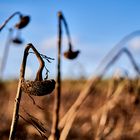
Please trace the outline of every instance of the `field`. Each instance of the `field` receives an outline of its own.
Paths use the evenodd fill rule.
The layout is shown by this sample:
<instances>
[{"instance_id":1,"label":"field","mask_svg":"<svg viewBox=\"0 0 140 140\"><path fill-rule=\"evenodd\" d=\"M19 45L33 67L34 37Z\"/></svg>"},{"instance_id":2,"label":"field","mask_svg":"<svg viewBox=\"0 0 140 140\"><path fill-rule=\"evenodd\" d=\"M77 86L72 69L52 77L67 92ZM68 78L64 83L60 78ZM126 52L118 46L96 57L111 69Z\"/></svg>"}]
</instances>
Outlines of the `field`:
<instances>
[{"instance_id":1,"label":"field","mask_svg":"<svg viewBox=\"0 0 140 140\"><path fill-rule=\"evenodd\" d=\"M140 139L140 95L140 81L137 79L123 79L105 79L100 81L89 94L82 104L79 109L76 117L68 135L67 140L87 140L91 139L100 140L136 140ZM42 140L41 133L47 137L50 135L52 122L54 97L56 90L50 95L42 97L38 97L32 96L35 101L34 105L32 100L27 93L23 93L20 109L20 117L16 137L17 140L28 140L32 139L37 140ZM1 116L0 123L1 124L0 131L0 140L7 140L9 135L10 128L13 108L17 87L18 81L9 81L1 82L0 99L1 110L0 111ZM64 80L62 83L62 91L60 113L60 121L64 115L75 101L79 94L81 90L83 90L86 80Z\"/></svg>"},{"instance_id":2,"label":"field","mask_svg":"<svg viewBox=\"0 0 140 140\"><path fill-rule=\"evenodd\" d=\"M61 11L57 11L55 18L51 14L46 18L46 7L42 6L40 10L37 4L36 10L29 15L16 11L6 18L0 26L0 32L4 29L8 29L8 35L4 46L0 58L0 140L87 140L140 140L140 67L139 63L140 41L140 30L136 30L137 26L131 29L129 25L127 30L123 31L124 27L120 29L117 26L122 24L117 24L114 19L114 13L109 21L107 18L109 13L118 12L113 9L113 12L109 11L106 17L104 14L107 9L101 12L103 16L94 17L93 13L98 13L100 15L99 11L94 12L89 11L92 16L86 13L87 9L80 12L80 19L75 14L78 10L77 8L75 13L71 9L69 15L66 11L66 15ZM34 23L23 33L27 34L28 44L26 41L23 48L15 49L9 48L12 46L20 46L25 42L21 37L21 32L31 21L33 13ZM125 33L131 30L134 31L126 35L112 48L106 47L114 44L115 35L110 35L107 39L109 32L121 36L117 32ZM75 21L76 26L71 25L74 31L70 36L69 22ZM19 16L18 21L13 21L11 27L6 25L16 16ZM85 22L92 19L97 19L93 22L89 21L91 27ZM110 26L108 23L101 29L104 24L105 20L110 22ZM62 58L67 59L72 62L65 63ZM138 21L132 22L125 20L132 25ZM12 50L8 61L9 50ZM84 29L82 33L75 31ZM62 50L62 46L66 46L67 49ZM4 42L4 33L1 41ZM110 21L116 23L115 27ZM20 71L19 77L17 77L18 71ZM130 10L126 12L135 11L136 10ZM54 14L54 10L49 12ZM54 80L49 78L54 76ZM116 33L111 32L115 29ZM76 60L74 63L70 60ZM33 7L31 2L30 8ZM73 17L70 13L74 13ZM86 19L82 18L86 15ZM99 23L98 19L102 19ZM17 60L21 60L19 64ZM42 8L45 8L41 13ZM108 31L105 34L104 30ZM46 33L51 35L46 36ZM32 55L31 58L27 56ZM70 76L72 79L67 78ZM96 24L101 26L95 26ZM38 37L34 35L39 35ZM84 11L85 13L81 14Z\"/></svg>"}]
</instances>

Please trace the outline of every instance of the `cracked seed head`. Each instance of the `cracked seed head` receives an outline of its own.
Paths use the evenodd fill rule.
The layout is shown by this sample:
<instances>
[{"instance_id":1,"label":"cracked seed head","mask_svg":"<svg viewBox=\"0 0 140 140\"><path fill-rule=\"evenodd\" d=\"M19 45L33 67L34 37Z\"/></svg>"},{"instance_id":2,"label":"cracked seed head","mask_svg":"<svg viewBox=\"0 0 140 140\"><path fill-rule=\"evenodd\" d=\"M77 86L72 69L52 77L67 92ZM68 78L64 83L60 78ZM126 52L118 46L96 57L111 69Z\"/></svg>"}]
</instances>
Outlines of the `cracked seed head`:
<instances>
[{"instance_id":1,"label":"cracked seed head","mask_svg":"<svg viewBox=\"0 0 140 140\"><path fill-rule=\"evenodd\" d=\"M55 88L55 82L56 84L55 80L51 79L49 80L35 81L28 81L30 80L26 81L23 81L21 85L21 87L22 91L31 95L38 96L42 96L50 94Z\"/></svg>"}]
</instances>

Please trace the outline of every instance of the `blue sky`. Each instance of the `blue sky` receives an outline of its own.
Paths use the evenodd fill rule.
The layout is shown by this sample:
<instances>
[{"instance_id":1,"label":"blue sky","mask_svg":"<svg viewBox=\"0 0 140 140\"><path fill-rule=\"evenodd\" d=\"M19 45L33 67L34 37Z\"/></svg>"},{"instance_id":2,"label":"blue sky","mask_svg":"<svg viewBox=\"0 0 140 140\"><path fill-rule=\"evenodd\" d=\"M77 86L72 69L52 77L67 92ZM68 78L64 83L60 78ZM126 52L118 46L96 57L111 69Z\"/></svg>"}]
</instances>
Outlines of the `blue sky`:
<instances>
[{"instance_id":1,"label":"blue sky","mask_svg":"<svg viewBox=\"0 0 140 140\"><path fill-rule=\"evenodd\" d=\"M22 1L16 0L0 0L0 23L2 24L6 18L10 16L13 12L18 11L31 16L31 21L29 25L22 32L22 37L24 40L24 45L18 46L14 46L11 44L9 53L8 60L4 73L4 78L14 78L19 76L19 71L25 45L30 42L34 44L37 49L42 53L54 58L56 59L50 64L46 63L46 65L50 71L50 78L56 76L56 66L57 62L56 58L57 54L57 12L61 10L66 18L69 26L72 38L74 49L80 49L81 53L77 59L72 61L67 60L62 57L62 76L65 78L73 78L83 76L89 77L94 74L95 69L98 65L102 59L112 47L116 45L123 37L132 32L140 29L140 20L139 16L140 10L140 0L87 0L88 1L80 0L49 0L45 1L45 0L40 1L36 0L26 0ZM112 74L115 69L129 70L133 74L133 70L127 58L123 57L113 66L110 72ZM17 17L14 17L8 24L5 29L1 32L0 39L1 50L0 55L1 60L3 52L6 38L8 32L7 29L13 25L17 21ZM33 77L38 67L35 56L31 55L28 60L27 73L28 77ZM139 64L140 48L139 46L140 42L138 38L137 41L131 41L131 50ZM63 46L62 53L67 49L67 39L64 32Z\"/></svg>"}]
</instances>

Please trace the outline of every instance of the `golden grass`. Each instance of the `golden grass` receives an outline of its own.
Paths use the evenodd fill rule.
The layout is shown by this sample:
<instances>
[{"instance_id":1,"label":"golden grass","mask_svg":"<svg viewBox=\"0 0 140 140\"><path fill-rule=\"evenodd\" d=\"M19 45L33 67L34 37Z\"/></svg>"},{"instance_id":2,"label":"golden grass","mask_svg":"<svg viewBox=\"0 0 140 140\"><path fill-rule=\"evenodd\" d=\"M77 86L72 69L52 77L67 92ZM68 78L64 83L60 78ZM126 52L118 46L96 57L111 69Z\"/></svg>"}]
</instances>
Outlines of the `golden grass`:
<instances>
[{"instance_id":1,"label":"golden grass","mask_svg":"<svg viewBox=\"0 0 140 140\"><path fill-rule=\"evenodd\" d=\"M136 140L140 139L140 117L139 119L140 113L140 98L139 94L140 90L140 85L138 80L123 80L117 84L115 82L114 90L110 96L106 96L109 90L110 80L114 79L107 79L109 80L104 80L98 83L94 91L93 90L81 106L75 119L69 134L68 135L67 140L75 139L79 140L83 139L85 140L94 139L98 140L103 138L106 140L112 140L129 139ZM29 117L24 111L24 109L33 116L42 122L47 131L45 134L47 137L50 135L52 122L52 114L54 95L56 91L54 93L46 97L34 97L36 103L44 109L42 110L38 108L39 107L34 106L32 101L26 93L24 93L21 103L20 114L28 121ZM2 117L1 117L0 121L1 125L0 132L0 139L4 140L9 138L8 137L13 107L13 101L15 96L17 85L17 81L9 81L4 83L1 87L1 95L0 102L1 108L0 113ZM78 80L74 81L67 80L62 82L62 100L60 116L62 118L63 116L74 102L78 96L86 81L82 81ZM30 124L26 122L22 119L20 119L18 127L17 132L16 138L25 139L42 140L42 138L36 129Z\"/></svg>"}]
</instances>

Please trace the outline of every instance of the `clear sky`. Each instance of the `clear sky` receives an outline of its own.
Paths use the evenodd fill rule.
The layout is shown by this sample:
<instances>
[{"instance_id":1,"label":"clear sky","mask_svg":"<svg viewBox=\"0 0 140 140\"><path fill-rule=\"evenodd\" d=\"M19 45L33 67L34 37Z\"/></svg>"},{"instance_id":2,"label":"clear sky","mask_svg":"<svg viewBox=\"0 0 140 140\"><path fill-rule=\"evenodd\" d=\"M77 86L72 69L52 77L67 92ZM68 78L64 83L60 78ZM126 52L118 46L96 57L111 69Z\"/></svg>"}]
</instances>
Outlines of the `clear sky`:
<instances>
[{"instance_id":1,"label":"clear sky","mask_svg":"<svg viewBox=\"0 0 140 140\"><path fill-rule=\"evenodd\" d=\"M29 25L22 31L22 37L24 40L24 45L18 46L14 46L11 44L9 53L8 60L4 73L4 78L11 78L18 77L22 58L24 49L27 43L31 43L35 45L40 52L56 59L50 64L46 63L46 65L50 71L50 78L56 76L57 52L57 12L61 10L63 13L67 21L69 26L73 44L75 50L80 48L81 53L77 59L72 61L67 60L62 57L62 75L64 78L68 77L73 78L83 76L87 76L89 77L94 74L95 69L98 65L102 59L112 47L116 45L123 37L132 32L140 29L140 0L74 0L26 0L22 1L16 0L0 0L0 23L2 24L13 12L18 11L31 16L31 21ZM6 39L8 33L7 29L11 27L17 20L16 16L8 24L5 29L1 32L0 37L0 44L1 48L0 55L0 59L2 59L3 52ZM35 57L32 54L28 61L27 71L28 77L33 77L38 67ZM114 67L114 69L122 70L133 71L132 67L129 62L127 58L123 57L117 63ZM139 45L140 43L139 38L135 40L131 41L131 50L139 64L140 49ZM63 47L62 53L68 48L67 44L67 40L64 30Z\"/></svg>"}]
</instances>

